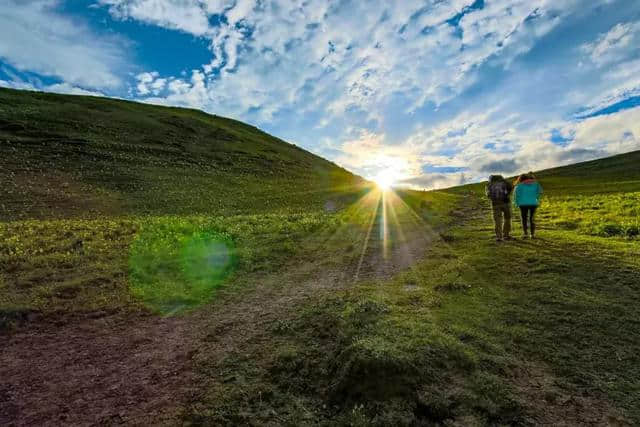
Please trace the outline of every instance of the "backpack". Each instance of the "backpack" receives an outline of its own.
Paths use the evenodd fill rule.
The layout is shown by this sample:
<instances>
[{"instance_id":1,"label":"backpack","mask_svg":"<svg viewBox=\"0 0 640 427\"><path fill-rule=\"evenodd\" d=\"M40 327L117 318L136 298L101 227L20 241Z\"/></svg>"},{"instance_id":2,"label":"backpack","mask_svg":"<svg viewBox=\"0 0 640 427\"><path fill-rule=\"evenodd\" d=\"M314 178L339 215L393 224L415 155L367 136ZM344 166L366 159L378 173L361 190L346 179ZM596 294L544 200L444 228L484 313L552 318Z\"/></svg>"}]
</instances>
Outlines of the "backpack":
<instances>
[{"instance_id":1,"label":"backpack","mask_svg":"<svg viewBox=\"0 0 640 427\"><path fill-rule=\"evenodd\" d=\"M509 202L509 192L508 185L506 181L497 181L489 185L489 189L488 193L490 199L494 202Z\"/></svg>"}]
</instances>

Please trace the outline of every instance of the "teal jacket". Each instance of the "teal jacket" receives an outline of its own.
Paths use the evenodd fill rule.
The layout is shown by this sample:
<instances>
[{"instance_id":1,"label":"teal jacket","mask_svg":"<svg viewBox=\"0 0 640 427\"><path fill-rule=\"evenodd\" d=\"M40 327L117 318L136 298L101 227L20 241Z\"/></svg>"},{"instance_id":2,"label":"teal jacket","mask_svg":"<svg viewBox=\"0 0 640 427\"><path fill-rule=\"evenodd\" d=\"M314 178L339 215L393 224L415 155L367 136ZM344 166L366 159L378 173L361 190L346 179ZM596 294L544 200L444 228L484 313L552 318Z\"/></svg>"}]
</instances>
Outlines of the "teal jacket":
<instances>
[{"instance_id":1,"label":"teal jacket","mask_svg":"<svg viewBox=\"0 0 640 427\"><path fill-rule=\"evenodd\" d=\"M539 206L539 198L543 191L541 185L537 181L533 180L527 180L515 186L515 193L514 204L519 207L520 206Z\"/></svg>"}]
</instances>

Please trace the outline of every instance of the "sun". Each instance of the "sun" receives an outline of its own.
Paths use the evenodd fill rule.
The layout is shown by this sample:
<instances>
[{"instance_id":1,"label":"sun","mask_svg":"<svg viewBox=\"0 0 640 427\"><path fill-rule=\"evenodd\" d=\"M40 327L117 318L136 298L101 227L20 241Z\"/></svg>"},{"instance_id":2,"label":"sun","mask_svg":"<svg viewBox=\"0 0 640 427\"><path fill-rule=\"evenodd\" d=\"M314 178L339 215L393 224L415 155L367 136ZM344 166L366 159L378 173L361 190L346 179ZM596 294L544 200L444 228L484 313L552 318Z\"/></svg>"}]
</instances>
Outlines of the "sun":
<instances>
[{"instance_id":1,"label":"sun","mask_svg":"<svg viewBox=\"0 0 640 427\"><path fill-rule=\"evenodd\" d=\"M373 180L379 188L383 190L387 190L391 188L395 183L395 174L390 170L384 170L379 173Z\"/></svg>"},{"instance_id":2,"label":"sun","mask_svg":"<svg viewBox=\"0 0 640 427\"><path fill-rule=\"evenodd\" d=\"M383 153L379 154L365 154L364 159L369 166L373 169L372 174L367 177L375 182L378 187L382 190L388 190L400 183L407 177L407 172L410 169L408 159L399 155L391 155Z\"/></svg>"}]
</instances>

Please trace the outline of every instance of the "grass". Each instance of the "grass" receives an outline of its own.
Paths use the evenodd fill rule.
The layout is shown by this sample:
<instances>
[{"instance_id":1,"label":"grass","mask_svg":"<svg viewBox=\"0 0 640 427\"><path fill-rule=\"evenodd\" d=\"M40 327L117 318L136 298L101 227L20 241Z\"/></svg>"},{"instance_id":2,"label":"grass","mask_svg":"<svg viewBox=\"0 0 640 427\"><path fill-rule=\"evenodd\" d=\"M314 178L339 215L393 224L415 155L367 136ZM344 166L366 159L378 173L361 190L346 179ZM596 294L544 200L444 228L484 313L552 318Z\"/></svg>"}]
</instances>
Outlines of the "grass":
<instances>
[{"instance_id":1,"label":"grass","mask_svg":"<svg viewBox=\"0 0 640 427\"><path fill-rule=\"evenodd\" d=\"M548 193L542 214L546 223L555 228L574 230L580 234L622 238L637 238L640 232L640 170L635 166L640 159L640 151L629 153L600 160L581 163L570 167L551 169L537 173Z\"/></svg>"},{"instance_id":2,"label":"grass","mask_svg":"<svg viewBox=\"0 0 640 427\"><path fill-rule=\"evenodd\" d=\"M539 212L539 239L495 244L482 183L435 192L398 191L398 224L415 224L403 230L390 226L390 250L401 248L402 234L429 232L439 237L406 271L389 278L367 276L353 284L352 274L363 254L361 243L371 221L372 207L361 202L373 193L361 179L320 158L239 122L194 111L87 97L75 97L0 89L0 180L0 285L0 329L5 333L50 322L82 321L102 313L198 314L250 299L258 285L305 294L254 328L260 329L249 350L232 347L218 359L212 360L220 332L214 324L202 332L194 377L199 384L222 377L215 387L202 387L183 410L183 422L196 424L445 425L640 423L640 240L637 232L640 210L640 152L538 172L545 193ZM338 268L351 282L324 288L318 284ZM370 252L385 249L381 242L374 242ZM277 301L255 301L268 307Z\"/></svg>"},{"instance_id":3,"label":"grass","mask_svg":"<svg viewBox=\"0 0 640 427\"><path fill-rule=\"evenodd\" d=\"M318 295L277 326L267 340L273 356L262 362L236 354L229 354L224 366L229 374L243 373L243 380L226 383L188 411L186 418L194 422L369 425L460 424L466 425L525 424L639 423L639 402L640 306L640 242L637 238L598 232L603 224L623 224L638 220L636 194L640 186L626 177L624 191L617 191L615 174L607 179L609 192L601 193L588 186L601 187L603 174L580 175L569 167L556 173L574 175L560 186L552 175L540 180L547 191L540 211L541 239L496 244L491 237L490 213L485 203L473 204L473 211L459 209L456 204L471 202L460 194L477 196L482 185L449 190L424 203L405 194L403 199L425 219L458 217L444 238L431 247L421 262L389 281L366 281L343 292ZM562 219L580 224L569 229L557 223ZM433 209L426 214L419 209L425 205ZM259 404L246 396L260 396ZM601 209L587 209L592 203ZM611 162L604 159L603 169Z\"/></svg>"},{"instance_id":4,"label":"grass","mask_svg":"<svg viewBox=\"0 0 640 427\"><path fill-rule=\"evenodd\" d=\"M93 218L135 215L184 215L205 214L226 215L315 211L325 209L334 210L358 198L364 181L332 163L243 123L193 110L163 107L111 99L21 91L0 88L0 211L0 220L68 218Z\"/></svg>"},{"instance_id":5,"label":"grass","mask_svg":"<svg viewBox=\"0 0 640 427\"><path fill-rule=\"evenodd\" d=\"M581 234L596 235L607 237L616 237L637 238L640 234L640 192L620 192L616 193L581 195L571 195L551 197L546 200L542 217L548 224L560 229L575 230Z\"/></svg>"},{"instance_id":6,"label":"grass","mask_svg":"<svg viewBox=\"0 0 640 427\"><path fill-rule=\"evenodd\" d=\"M247 382L224 385L222 401L208 401L206 416L198 412L194 419L216 422L274 422L273 413L261 413L255 403L244 401L240 396L262 394L262 407L274 408L282 419L292 423L301 420L358 425L407 425L415 423L518 424L562 421L568 410L565 403L588 395L593 401L582 403L596 413L611 411L612 416L638 423L640 331L640 312L638 243L577 236L574 232L545 231L541 240L498 246L488 238L489 228L476 226L455 228L452 242L435 245L415 268L387 282L364 283L343 293L312 300L291 324L274 332L269 345L275 354L265 369L255 365L255 360L230 355L227 364L228 371L249 373Z\"/></svg>"},{"instance_id":7,"label":"grass","mask_svg":"<svg viewBox=\"0 0 640 427\"><path fill-rule=\"evenodd\" d=\"M322 228L328 230L335 227L340 218L326 213L248 215L229 217L185 216L141 217L112 220L62 220L42 221L34 220L0 223L0 261L4 286L0 295L0 311L36 313L43 315L88 313L96 311L139 310L141 302L154 311L166 312L198 306L208 301L216 287L223 285L227 276L258 271L268 274L283 264L296 250L302 240ZM219 255L223 247L225 260L211 260Z\"/></svg>"}]
</instances>

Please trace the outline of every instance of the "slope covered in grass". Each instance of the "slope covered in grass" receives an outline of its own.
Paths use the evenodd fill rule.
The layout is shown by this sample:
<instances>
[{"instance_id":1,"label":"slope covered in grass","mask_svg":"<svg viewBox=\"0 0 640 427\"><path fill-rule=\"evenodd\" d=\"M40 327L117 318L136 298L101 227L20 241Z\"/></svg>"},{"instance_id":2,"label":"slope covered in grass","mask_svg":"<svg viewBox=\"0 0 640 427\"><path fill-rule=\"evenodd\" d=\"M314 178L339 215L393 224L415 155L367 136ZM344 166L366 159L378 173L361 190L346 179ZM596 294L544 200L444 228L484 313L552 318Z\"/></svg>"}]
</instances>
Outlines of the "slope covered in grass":
<instances>
[{"instance_id":1,"label":"slope covered in grass","mask_svg":"<svg viewBox=\"0 0 640 427\"><path fill-rule=\"evenodd\" d=\"M514 241L496 243L492 235L491 213L480 184L437 192L400 195L421 226L396 228L395 233L409 236L430 231L436 217L449 217L448 229L403 272L388 279L371 277L337 290L317 294L284 314L248 348L269 356L258 360L247 356L247 348L229 354L220 362L212 364L206 356L223 338L203 347L199 376L210 379L219 368L225 375L185 412L190 421L214 424L251 423L351 425L632 425L640 423L640 359L640 326L636 320L640 314L640 240L633 236L594 234L583 228L564 229L555 222L567 214L558 207L572 196L579 202L600 197L613 205L606 207L610 221L638 220L638 211L619 210L626 203L637 209L633 196L640 190L636 177L635 153L589 163L604 172L596 176L589 171L569 173L573 167L539 174L547 192L540 211L538 240L522 240L514 217ZM584 209L574 201L569 209L577 222L600 221L600 214ZM605 180L614 191L600 193L599 186ZM608 165L623 163L627 166L609 169Z\"/></svg>"},{"instance_id":2,"label":"slope covered in grass","mask_svg":"<svg viewBox=\"0 0 640 427\"><path fill-rule=\"evenodd\" d=\"M539 179L544 180L548 189L557 194L566 194L574 192L579 194L598 193L612 193L624 191L636 191L640 185L640 150L610 157L540 171L535 174Z\"/></svg>"},{"instance_id":3,"label":"slope covered in grass","mask_svg":"<svg viewBox=\"0 0 640 427\"><path fill-rule=\"evenodd\" d=\"M637 238L640 234L640 151L633 152L602 159L541 171L537 175L544 185L548 195L542 218L548 220L549 224L565 230L576 230L583 234L616 237Z\"/></svg>"},{"instance_id":4,"label":"slope covered in grass","mask_svg":"<svg viewBox=\"0 0 640 427\"><path fill-rule=\"evenodd\" d=\"M137 310L140 302L164 313L172 307L190 307L202 304L234 274L261 269L266 273L296 251L302 238L332 221L330 214L359 198L368 184L360 178L326 160L243 123L194 110L149 105L113 99L0 89L0 248L0 325L28 316L84 314L98 311ZM209 268L210 257L220 262L219 268Z\"/></svg>"},{"instance_id":5,"label":"slope covered in grass","mask_svg":"<svg viewBox=\"0 0 640 427\"><path fill-rule=\"evenodd\" d=\"M0 355L0 394L9 400L0 410L0 423L21 420L35 424L64 416L69 423L146 423L217 425L634 425L640 423L640 323L640 240L632 230L638 219L638 152L538 173L546 192L539 213L539 239L495 243L483 183L436 192L399 191L390 193L363 190L358 179L331 164L243 125L188 110L162 108L119 101L2 91L2 178L11 183L3 195L3 220L0 224L0 331L7 343ZM210 135L216 128L234 135L234 142ZM185 123L196 132L189 139L180 127ZM181 150L164 143L179 136ZM163 138L163 144L147 142L147 135Z\"/></svg>"},{"instance_id":6,"label":"slope covered in grass","mask_svg":"<svg viewBox=\"0 0 640 427\"><path fill-rule=\"evenodd\" d=\"M636 238L640 233L640 166L640 150L606 158L535 172L544 189L540 218L544 220L544 226L577 231L582 234L609 237L619 237ZM482 198L485 183L476 183L445 190L457 194L471 192Z\"/></svg>"},{"instance_id":7,"label":"slope covered in grass","mask_svg":"<svg viewBox=\"0 0 640 427\"><path fill-rule=\"evenodd\" d=\"M338 204L352 195L360 179L332 163L243 123L194 110L156 106L112 99L0 89L0 219L71 217L95 217L100 215L213 213L218 214L311 210Z\"/></svg>"}]
</instances>

